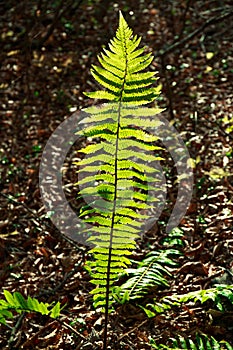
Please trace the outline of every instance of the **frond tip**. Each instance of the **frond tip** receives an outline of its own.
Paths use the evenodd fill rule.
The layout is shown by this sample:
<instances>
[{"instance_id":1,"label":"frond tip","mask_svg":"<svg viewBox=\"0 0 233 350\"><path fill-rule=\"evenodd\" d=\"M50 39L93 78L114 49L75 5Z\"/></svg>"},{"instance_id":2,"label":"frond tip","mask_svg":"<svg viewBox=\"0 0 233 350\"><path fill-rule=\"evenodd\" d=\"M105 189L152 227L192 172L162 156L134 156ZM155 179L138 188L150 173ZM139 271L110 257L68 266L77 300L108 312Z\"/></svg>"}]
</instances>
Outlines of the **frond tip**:
<instances>
[{"instance_id":1,"label":"frond tip","mask_svg":"<svg viewBox=\"0 0 233 350\"><path fill-rule=\"evenodd\" d=\"M130 29L121 12L120 11L119 22L119 26L117 30L116 35L109 43L109 49L104 49L104 52L97 57L102 67L94 65L92 66L91 73L94 78L105 90L101 90L83 93L88 97L92 98L118 102L124 102L135 105L144 105L154 101L159 94L161 87L153 87L151 86L157 79L154 72L141 72L151 64L153 57L151 53L144 54L144 48L138 49L141 39L140 37L134 36L132 30Z\"/></svg>"}]
</instances>

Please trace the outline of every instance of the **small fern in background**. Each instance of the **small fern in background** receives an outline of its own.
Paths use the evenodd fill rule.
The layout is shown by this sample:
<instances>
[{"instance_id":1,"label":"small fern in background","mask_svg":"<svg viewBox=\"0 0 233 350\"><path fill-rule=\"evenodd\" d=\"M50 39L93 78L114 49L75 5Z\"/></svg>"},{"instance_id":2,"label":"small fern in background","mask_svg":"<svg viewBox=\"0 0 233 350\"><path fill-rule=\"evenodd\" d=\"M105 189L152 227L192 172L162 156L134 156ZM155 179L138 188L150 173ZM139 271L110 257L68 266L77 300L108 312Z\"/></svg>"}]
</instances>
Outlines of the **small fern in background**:
<instances>
[{"instance_id":1,"label":"small fern in background","mask_svg":"<svg viewBox=\"0 0 233 350\"><path fill-rule=\"evenodd\" d=\"M198 301L200 301L202 304L209 300L212 300L216 306L220 311L225 311L224 308L224 303L223 299L226 298L233 306L233 285L219 285L216 287L212 288L203 290L193 291L185 294L168 296L163 298L163 302L175 306L173 305L178 305L182 303L193 301L194 303Z\"/></svg>"},{"instance_id":2,"label":"small fern in background","mask_svg":"<svg viewBox=\"0 0 233 350\"><path fill-rule=\"evenodd\" d=\"M233 285L218 285L217 287L204 290L200 290L187 293L179 295L174 294L170 296L163 297L159 302L155 298L153 303L147 304L145 308L143 308L148 317L154 317L157 313L161 313L175 306L179 306L183 303L190 302L194 302L194 303L198 301L202 303L202 304L208 301L213 301L215 305L220 311L224 312L224 299L227 299L230 304L233 305Z\"/></svg>"},{"instance_id":3,"label":"small fern in background","mask_svg":"<svg viewBox=\"0 0 233 350\"><path fill-rule=\"evenodd\" d=\"M53 318L57 318L60 314L60 302L57 302L54 306L54 303L47 303L39 302L38 299L29 297L26 300L22 295L22 294L18 292L14 292L13 294L6 290L3 291L6 300L0 298L0 323L6 324L6 320L14 317L12 312L22 313L23 312L36 312L42 315L47 315Z\"/></svg>"},{"instance_id":4,"label":"small fern in background","mask_svg":"<svg viewBox=\"0 0 233 350\"><path fill-rule=\"evenodd\" d=\"M179 335L174 339L174 338L169 339L169 343L172 344L168 346L160 344L158 346L156 343L152 338L150 341L150 345L155 349L160 350L164 349L165 350L182 350L180 349L189 350L233 350L233 348L228 342L223 340L219 342L213 337L208 338L208 336L203 334L199 336L197 333L196 337L196 341L194 341L190 339L185 338Z\"/></svg>"},{"instance_id":5,"label":"small fern in background","mask_svg":"<svg viewBox=\"0 0 233 350\"><path fill-rule=\"evenodd\" d=\"M174 249L168 249L164 251L156 251L149 253L143 261L139 263L136 269L127 269L127 271L132 277L128 279L128 281L121 286L122 293L128 292L129 299L137 299L141 298L148 293L149 289L157 285L164 286L170 286L165 276L171 276L171 274L167 267L173 267L177 265L170 257L171 256L177 255L180 253Z\"/></svg>"},{"instance_id":6,"label":"small fern in background","mask_svg":"<svg viewBox=\"0 0 233 350\"><path fill-rule=\"evenodd\" d=\"M171 248L172 247L179 249L183 247L183 241L182 239L184 235L182 230L178 227L175 228L169 232L169 233L166 237L162 239L162 242L161 242L163 246Z\"/></svg>"},{"instance_id":7,"label":"small fern in background","mask_svg":"<svg viewBox=\"0 0 233 350\"><path fill-rule=\"evenodd\" d=\"M114 296L116 300L122 304L130 300L139 299L145 296L151 288L158 286L168 287L169 285L167 278L172 276L170 269L175 267L179 264L173 259L183 255L180 249L183 245L182 236L183 238L183 232L179 228L175 228L162 240L165 250L152 251L146 255L145 259L137 264L137 267L133 269L127 269L125 272L131 276L124 284L114 289Z\"/></svg>"}]
</instances>

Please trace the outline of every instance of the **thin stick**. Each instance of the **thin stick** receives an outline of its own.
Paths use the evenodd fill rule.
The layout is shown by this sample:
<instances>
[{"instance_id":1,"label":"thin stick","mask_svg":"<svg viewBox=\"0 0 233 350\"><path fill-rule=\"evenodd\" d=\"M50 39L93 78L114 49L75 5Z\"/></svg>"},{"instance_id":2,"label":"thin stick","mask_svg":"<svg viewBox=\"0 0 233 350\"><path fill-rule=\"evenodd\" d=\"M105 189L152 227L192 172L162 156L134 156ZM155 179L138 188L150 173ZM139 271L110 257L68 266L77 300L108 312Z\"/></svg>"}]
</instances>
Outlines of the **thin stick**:
<instances>
[{"instance_id":1,"label":"thin stick","mask_svg":"<svg viewBox=\"0 0 233 350\"><path fill-rule=\"evenodd\" d=\"M164 56L178 48L183 45L202 32L205 28L214 23L217 23L222 21L227 18L231 17L233 15L233 11L228 11L230 12L225 12L222 14L218 16L213 17L205 21L205 23L194 31L181 40L180 41L176 41L168 47L160 50L159 51L156 55L156 57L159 57Z\"/></svg>"},{"instance_id":2,"label":"thin stick","mask_svg":"<svg viewBox=\"0 0 233 350\"><path fill-rule=\"evenodd\" d=\"M149 320L147 319L145 320L140 324L137 326L136 326L132 329L124 334L120 337L119 336L118 341L122 340L124 337L128 336L128 335L136 330L143 325Z\"/></svg>"}]
</instances>

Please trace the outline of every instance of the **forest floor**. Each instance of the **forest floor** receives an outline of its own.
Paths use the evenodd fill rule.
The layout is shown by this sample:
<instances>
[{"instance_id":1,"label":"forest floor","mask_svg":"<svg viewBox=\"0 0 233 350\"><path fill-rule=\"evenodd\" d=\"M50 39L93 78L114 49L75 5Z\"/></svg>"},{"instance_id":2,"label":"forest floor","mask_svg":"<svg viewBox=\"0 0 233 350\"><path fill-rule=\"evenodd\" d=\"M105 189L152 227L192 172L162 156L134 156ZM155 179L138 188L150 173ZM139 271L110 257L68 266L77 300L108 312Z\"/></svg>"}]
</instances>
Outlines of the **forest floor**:
<instances>
[{"instance_id":1,"label":"forest floor","mask_svg":"<svg viewBox=\"0 0 233 350\"><path fill-rule=\"evenodd\" d=\"M41 155L49 137L57 127L75 111L89 105L91 101L81 93L97 88L90 74L90 66L97 61L97 55L113 36L118 25L118 10L122 10L127 21L134 33L142 37L142 46L146 45L155 57L151 67L159 72L162 94L158 101L159 106L166 109L165 115L182 137L193 160L194 188L192 201L179 227L183 235L183 248L168 287L150 291L148 297L150 302L156 297L210 288L216 283L233 285L233 106L233 55L232 1L156 1L140 0L135 6L135 1L50 1L19 1L9 1L1 5L0 12L1 45L0 60L1 64L0 175L0 290L16 291L35 297L44 302L60 301L64 307L60 321L55 320L32 313L14 319L0 327L0 349L101 349L103 329L103 316L94 310L89 292L93 289L88 273L83 267L87 256L88 248L68 240L53 224L46 213L39 190L39 170ZM233 345L233 308L230 304L218 318L208 312L214 308L213 303L197 303L148 318L134 302L118 307L109 317L109 349L151 349L150 338L154 339L157 343L166 344L168 338L180 334L186 337L194 337L196 332L201 332L220 340L224 339ZM132 254L133 261L141 261L149 251L157 248L166 236L165 228L170 208L160 216L157 226L137 242L137 248ZM64 185L67 197L74 209L78 206L76 198L77 191L72 185L76 178L75 168L72 163L75 153L74 146L65 160ZM177 190L175 183L176 171L168 159L169 166L165 167L168 186L168 202L174 204ZM51 32L47 40L43 40L50 28ZM173 47L174 42L181 42Z\"/></svg>"}]
</instances>

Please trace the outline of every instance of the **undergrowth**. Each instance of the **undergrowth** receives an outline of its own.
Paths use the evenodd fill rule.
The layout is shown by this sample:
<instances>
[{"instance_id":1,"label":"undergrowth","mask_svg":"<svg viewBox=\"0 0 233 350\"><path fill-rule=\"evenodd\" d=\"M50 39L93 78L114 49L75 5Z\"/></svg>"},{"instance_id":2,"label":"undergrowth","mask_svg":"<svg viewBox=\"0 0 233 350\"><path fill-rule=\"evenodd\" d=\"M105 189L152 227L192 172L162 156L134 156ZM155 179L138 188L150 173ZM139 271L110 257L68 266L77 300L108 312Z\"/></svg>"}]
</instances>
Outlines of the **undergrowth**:
<instances>
[{"instance_id":1,"label":"undergrowth","mask_svg":"<svg viewBox=\"0 0 233 350\"><path fill-rule=\"evenodd\" d=\"M88 243L93 245L86 267L91 277L91 283L95 286L92 291L94 308L105 313L103 350L107 349L109 313L115 312L117 302L122 304L132 301L138 303L148 317L152 318L183 303L204 303L210 300L220 312L224 312L224 299L233 305L233 286L221 285L205 290L192 291L188 293L168 295L144 306L142 302L152 288L169 288L170 281L177 266L177 257L182 256L182 235L177 229L163 242L163 249L151 252L134 268L128 268L132 261L129 257L136 244L135 240L140 237L140 231L145 220L151 217L149 213L158 200L157 193L159 182L153 165L161 159L159 152L161 148L157 146L158 136L151 131L152 125L155 129L160 124L156 117L162 110L156 106L149 108L144 106L154 102L160 93L161 86L153 87L157 79L155 72L145 71L153 60L151 53L144 54L144 48L138 48L141 39L134 35L120 12L119 26L115 36L110 42L109 46L98 58L100 66L93 65L91 72L95 80L105 89L86 93L87 97L109 101L99 107L90 107L85 110L86 116L81 122L83 127L80 133L88 142L79 152L85 156L76 163L80 179L76 184L81 198L87 203L81 208L80 217L86 224L84 231L88 232ZM14 313L35 312L54 318L60 317L60 303L43 303L29 296L26 300L19 291L12 294L4 290L5 299L0 299L0 322L7 326L8 320L14 318ZM151 338L150 345L156 349L191 349L195 350L232 349L230 344L198 333L195 340L185 338L178 334L175 339L168 339L167 345L157 344ZM123 276L127 278L126 282L116 287L115 283Z\"/></svg>"}]
</instances>

